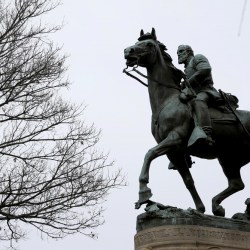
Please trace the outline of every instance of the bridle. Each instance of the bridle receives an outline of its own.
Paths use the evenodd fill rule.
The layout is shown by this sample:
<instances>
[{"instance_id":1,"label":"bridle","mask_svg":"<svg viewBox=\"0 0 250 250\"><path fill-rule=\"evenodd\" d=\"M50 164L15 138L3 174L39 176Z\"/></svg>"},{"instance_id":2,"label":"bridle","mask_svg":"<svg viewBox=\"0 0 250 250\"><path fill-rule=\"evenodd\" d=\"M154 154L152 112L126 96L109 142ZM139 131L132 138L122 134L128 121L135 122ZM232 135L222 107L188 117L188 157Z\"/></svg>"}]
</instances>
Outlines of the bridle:
<instances>
[{"instance_id":1,"label":"bridle","mask_svg":"<svg viewBox=\"0 0 250 250\"><path fill-rule=\"evenodd\" d=\"M161 85L162 85L167 88L173 88L179 90L180 90L180 87L174 86L167 86L163 83L155 79L153 79L145 75L135 68L138 68L139 67L139 63L140 57L142 55L138 56L137 57L137 61L136 66L135 66L129 71L127 71L127 70L129 66L127 66L127 67L123 69L123 73L124 73L129 76L140 82L141 84L147 87L148 87L148 84L144 83L142 80L135 76L130 73L130 72L134 71L135 72L141 76L147 79L155 82Z\"/></svg>"}]
</instances>

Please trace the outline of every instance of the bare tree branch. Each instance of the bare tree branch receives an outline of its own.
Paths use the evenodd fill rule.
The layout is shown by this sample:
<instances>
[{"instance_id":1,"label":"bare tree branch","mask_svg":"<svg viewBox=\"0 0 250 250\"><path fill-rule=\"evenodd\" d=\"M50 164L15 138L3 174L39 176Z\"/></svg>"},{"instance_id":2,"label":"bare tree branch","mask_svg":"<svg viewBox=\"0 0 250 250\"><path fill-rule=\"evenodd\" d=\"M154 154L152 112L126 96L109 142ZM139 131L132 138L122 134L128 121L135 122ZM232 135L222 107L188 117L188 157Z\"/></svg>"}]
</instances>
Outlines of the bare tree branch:
<instances>
[{"instance_id":1,"label":"bare tree branch","mask_svg":"<svg viewBox=\"0 0 250 250\"><path fill-rule=\"evenodd\" d=\"M61 238L69 234L81 233L91 237L95 236L93 230L103 223L101 203L105 201L107 195L111 189L125 184L120 171L110 174L109 169L113 164L105 154L96 151L96 145L99 140L100 132L81 121L84 108L66 101L59 95L59 90L69 86L69 82L65 78L65 56L60 54L61 48L56 47L48 38L49 34L60 29L60 25L52 27L42 23L41 16L50 12L60 3L48 0L15 0L0 3L0 164L0 240L18 240L25 236L25 225L33 226L45 234L53 238Z\"/></svg>"}]
</instances>

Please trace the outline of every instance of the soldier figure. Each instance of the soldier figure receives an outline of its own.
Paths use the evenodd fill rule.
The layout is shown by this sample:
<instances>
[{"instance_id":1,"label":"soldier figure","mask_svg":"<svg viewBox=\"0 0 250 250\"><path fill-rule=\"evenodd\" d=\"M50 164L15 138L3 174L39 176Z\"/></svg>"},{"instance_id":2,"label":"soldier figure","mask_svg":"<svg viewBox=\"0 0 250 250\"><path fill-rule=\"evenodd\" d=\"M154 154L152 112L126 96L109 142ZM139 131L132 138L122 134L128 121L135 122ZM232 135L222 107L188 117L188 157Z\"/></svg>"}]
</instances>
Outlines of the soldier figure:
<instances>
[{"instance_id":1,"label":"soldier figure","mask_svg":"<svg viewBox=\"0 0 250 250\"><path fill-rule=\"evenodd\" d=\"M216 99L220 99L220 95L218 91L213 87L213 81L211 71L211 67L207 58L200 54L194 55L192 48L188 45L180 45L177 52L179 64L184 64L186 77L182 87L184 90L180 96L181 100L185 102L190 101L191 104L196 117L196 125L200 127L205 133L207 137L205 141L207 145L212 146L214 142L212 138L212 129L210 116L208 108L208 103Z\"/></svg>"}]
</instances>

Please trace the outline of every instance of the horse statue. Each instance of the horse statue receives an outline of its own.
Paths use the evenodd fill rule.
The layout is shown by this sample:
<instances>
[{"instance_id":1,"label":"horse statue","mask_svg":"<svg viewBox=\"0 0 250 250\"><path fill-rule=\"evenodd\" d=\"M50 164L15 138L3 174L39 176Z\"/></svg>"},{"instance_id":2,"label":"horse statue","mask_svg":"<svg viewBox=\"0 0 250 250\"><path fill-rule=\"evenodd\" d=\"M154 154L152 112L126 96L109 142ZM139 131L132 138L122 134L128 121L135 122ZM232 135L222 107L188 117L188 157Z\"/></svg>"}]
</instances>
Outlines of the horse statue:
<instances>
[{"instance_id":1,"label":"horse statue","mask_svg":"<svg viewBox=\"0 0 250 250\"><path fill-rule=\"evenodd\" d=\"M136 209L140 208L142 204L150 205L153 201L150 200L152 195L151 190L147 185L149 182L149 171L151 162L158 157L163 155L167 155L171 165L179 172L194 201L197 212L205 213L205 207L195 187L194 182L189 169L192 164L190 155L206 159L218 159L224 173L228 180L228 187L217 195L212 200L212 210L214 215L219 216L225 216L225 209L220 205L223 200L244 188L244 184L241 178L240 168L250 162L250 140L248 131L250 131L250 112L242 110L233 110L229 112L213 107L209 107L212 123L214 145L212 151L205 148L193 148L188 146L193 132L195 128L195 123L190 105L181 101L179 97L181 92L180 84L183 73L172 64L172 60L169 54L167 54L165 45L157 40L154 27L151 32L145 34L142 30L138 42L124 50L127 68L132 67L138 74L144 75L134 68L138 66L145 67L147 72L148 90L152 113L152 118L151 131L157 143L155 147L149 149L145 156L139 179L139 199L136 203ZM129 74L126 68L125 73Z\"/></svg>"}]
</instances>

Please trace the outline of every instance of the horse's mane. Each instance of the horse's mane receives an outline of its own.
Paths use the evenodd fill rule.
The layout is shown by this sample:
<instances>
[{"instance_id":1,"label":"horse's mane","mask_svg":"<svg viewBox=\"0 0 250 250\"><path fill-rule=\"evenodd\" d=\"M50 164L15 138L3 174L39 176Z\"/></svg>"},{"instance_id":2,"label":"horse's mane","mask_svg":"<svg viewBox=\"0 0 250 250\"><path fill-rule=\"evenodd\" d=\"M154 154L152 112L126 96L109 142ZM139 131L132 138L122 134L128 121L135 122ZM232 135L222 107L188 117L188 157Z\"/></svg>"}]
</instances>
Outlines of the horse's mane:
<instances>
[{"instance_id":1,"label":"horse's mane","mask_svg":"<svg viewBox=\"0 0 250 250\"><path fill-rule=\"evenodd\" d=\"M164 60L171 69L173 73L176 85L177 84L179 84L182 78L186 77L185 76L184 71L183 73L180 69L176 68L172 62L172 58L171 57L166 51L167 50L166 46L162 43L158 41L155 42L157 42Z\"/></svg>"},{"instance_id":2,"label":"horse's mane","mask_svg":"<svg viewBox=\"0 0 250 250\"><path fill-rule=\"evenodd\" d=\"M173 65L171 56L166 52L167 48L164 44L159 41L155 39L151 33L147 33L142 35L137 39L140 41L146 40L147 39L151 39L155 41L158 45L160 49L161 55L162 55L164 60L170 68L171 69L174 76L175 83L178 85L180 84L181 80L181 79L185 77L185 74L180 70Z\"/></svg>"}]
</instances>

